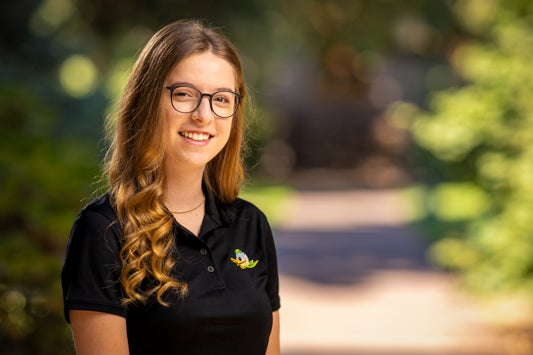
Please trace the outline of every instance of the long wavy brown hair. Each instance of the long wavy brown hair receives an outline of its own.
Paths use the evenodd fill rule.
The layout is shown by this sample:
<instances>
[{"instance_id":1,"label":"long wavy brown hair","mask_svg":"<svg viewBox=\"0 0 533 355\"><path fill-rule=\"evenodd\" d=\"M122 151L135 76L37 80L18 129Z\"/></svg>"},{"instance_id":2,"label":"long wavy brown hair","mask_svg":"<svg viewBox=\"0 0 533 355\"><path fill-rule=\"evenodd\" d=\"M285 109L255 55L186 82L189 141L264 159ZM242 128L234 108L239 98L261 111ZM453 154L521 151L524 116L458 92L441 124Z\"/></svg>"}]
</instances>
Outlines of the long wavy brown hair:
<instances>
[{"instance_id":1,"label":"long wavy brown hair","mask_svg":"<svg viewBox=\"0 0 533 355\"><path fill-rule=\"evenodd\" d=\"M127 305L136 302L144 303L154 294L159 303L166 305L162 295L171 291L182 297L187 291L187 284L175 278L171 273L179 261L172 233L173 217L166 211L163 200L166 192L165 157L165 118L160 108L166 78L175 65L189 55L209 51L228 61L233 66L236 75L237 91L243 98L233 119L232 128L228 142L219 154L207 164L203 178L206 186L215 197L225 203L230 203L237 197L243 180L242 152L243 148L244 112L246 93L241 63L236 50L226 37L216 30L205 26L200 21L177 21L166 26L153 35L141 52L134 66L110 129L111 145L105 160L105 171L110 188L111 198L115 206L123 231L124 242L121 252L122 269L120 281L124 291L123 303Z\"/></svg>"}]
</instances>

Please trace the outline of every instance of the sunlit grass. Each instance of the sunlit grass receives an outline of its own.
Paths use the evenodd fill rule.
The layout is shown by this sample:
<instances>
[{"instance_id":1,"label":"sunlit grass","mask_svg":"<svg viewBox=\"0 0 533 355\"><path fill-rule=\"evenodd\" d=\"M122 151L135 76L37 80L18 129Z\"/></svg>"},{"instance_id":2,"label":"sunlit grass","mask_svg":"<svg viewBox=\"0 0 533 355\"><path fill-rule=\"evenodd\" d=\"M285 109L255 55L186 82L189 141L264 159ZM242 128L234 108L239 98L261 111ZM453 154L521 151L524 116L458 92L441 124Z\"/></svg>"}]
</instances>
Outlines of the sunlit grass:
<instances>
[{"instance_id":1,"label":"sunlit grass","mask_svg":"<svg viewBox=\"0 0 533 355\"><path fill-rule=\"evenodd\" d=\"M292 189L289 187L281 185L267 185L250 183L246 185L241 192L240 197L254 204L265 213L272 227L279 226L283 221L287 213L288 204L287 203L292 193Z\"/></svg>"}]
</instances>

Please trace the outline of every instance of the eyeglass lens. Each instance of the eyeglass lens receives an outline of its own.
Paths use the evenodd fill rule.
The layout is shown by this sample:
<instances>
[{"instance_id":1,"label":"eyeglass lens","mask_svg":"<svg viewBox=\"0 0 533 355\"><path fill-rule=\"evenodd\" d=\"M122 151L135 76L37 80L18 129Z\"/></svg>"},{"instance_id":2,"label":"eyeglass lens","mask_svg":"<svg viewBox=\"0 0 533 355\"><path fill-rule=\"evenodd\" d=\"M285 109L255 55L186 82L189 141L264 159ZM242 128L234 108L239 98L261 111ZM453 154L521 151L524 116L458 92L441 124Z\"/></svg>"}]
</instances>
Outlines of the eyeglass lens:
<instances>
[{"instance_id":1,"label":"eyeglass lens","mask_svg":"<svg viewBox=\"0 0 533 355\"><path fill-rule=\"evenodd\" d=\"M177 112L188 113L195 111L199 106L204 96L208 96L210 102L210 106L213 112L218 116L224 118L232 116L236 111L239 101L238 95L229 91L219 91L212 94L204 94L192 87L180 86L171 88L172 105Z\"/></svg>"}]
</instances>

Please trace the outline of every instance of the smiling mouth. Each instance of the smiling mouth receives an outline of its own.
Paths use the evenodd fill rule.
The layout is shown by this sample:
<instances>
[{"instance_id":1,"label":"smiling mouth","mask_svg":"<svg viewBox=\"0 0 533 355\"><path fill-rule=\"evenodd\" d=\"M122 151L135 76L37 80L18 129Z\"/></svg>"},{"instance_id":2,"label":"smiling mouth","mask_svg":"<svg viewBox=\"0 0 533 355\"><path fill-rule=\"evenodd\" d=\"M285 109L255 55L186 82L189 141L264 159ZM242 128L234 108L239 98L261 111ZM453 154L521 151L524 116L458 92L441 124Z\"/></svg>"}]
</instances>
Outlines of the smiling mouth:
<instances>
[{"instance_id":1,"label":"smiling mouth","mask_svg":"<svg viewBox=\"0 0 533 355\"><path fill-rule=\"evenodd\" d=\"M179 132L180 135L184 137L195 141L199 141L200 142L205 141L212 137L212 136L206 133L188 132Z\"/></svg>"}]
</instances>

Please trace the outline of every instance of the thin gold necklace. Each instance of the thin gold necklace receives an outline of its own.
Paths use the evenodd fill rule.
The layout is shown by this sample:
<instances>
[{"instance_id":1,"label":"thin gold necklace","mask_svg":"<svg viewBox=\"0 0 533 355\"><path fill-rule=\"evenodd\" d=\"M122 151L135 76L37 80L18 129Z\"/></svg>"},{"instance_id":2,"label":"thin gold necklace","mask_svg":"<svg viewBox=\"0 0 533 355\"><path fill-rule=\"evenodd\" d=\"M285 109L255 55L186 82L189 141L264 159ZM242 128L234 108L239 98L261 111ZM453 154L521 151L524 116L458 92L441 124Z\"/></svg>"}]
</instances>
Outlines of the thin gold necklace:
<instances>
[{"instance_id":1,"label":"thin gold necklace","mask_svg":"<svg viewBox=\"0 0 533 355\"><path fill-rule=\"evenodd\" d=\"M171 213L176 214L183 214L191 212L197 209L204 203L205 199L201 199L203 200L196 206L188 210L184 211L175 211L169 210Z\"/></svg>"}]
</instances>

